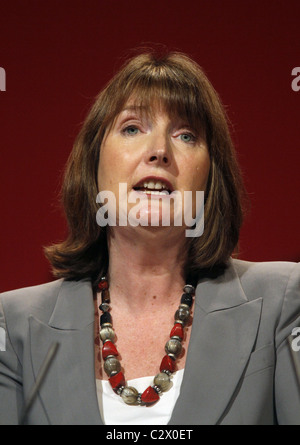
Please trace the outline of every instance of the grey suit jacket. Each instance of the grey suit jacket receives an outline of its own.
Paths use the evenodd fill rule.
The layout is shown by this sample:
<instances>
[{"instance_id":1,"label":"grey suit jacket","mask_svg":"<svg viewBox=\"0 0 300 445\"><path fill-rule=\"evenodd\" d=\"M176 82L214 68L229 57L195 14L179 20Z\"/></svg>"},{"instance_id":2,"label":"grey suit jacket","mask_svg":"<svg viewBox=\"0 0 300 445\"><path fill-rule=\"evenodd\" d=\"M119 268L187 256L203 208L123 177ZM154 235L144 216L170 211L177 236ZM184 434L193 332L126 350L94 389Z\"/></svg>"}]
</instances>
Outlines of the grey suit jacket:
<instances>
[{"instance_id":1,"label":"grey suit jacket","mask_svg":"<svg viewBox=\"0 0 300 445\"><path fill-rule=\"evenodd\" d=\"M199 425L226 424L243 425L268 424L300 424L300 397L299 376L295 371L293 358L299 360L300 351L292 353L287 339L292 334L293 328L300 327L300 264L279 262L269 263L253 263L231 260L224 274L215 279L201 278L196 291L194 319L181 391L169 423L173 425ZM70 281L58 280L47 284L4 293L0 299L0 330L5 331L5 351L0 351L0 424L18 424L20 413L49 347L53 341L59 342L60 346L28 417L28 424L61 424L68 425L81 424L102 425L97 400L94 370L94 308L90 281Z\"/></svg>"}]
</instances>

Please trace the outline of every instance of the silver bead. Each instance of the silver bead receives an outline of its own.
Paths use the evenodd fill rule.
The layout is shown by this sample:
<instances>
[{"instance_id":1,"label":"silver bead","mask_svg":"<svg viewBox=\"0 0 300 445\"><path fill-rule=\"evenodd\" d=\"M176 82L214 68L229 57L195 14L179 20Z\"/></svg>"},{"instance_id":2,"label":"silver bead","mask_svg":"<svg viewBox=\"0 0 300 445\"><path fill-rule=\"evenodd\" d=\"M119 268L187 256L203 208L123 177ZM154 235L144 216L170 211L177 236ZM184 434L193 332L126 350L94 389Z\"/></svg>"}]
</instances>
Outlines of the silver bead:
<instances>
[{"instance_id":1,"label":"silver bead","mask_svg":"<svg viewBox=\"0 0 300 445\"><path fill-rule=\"evenodd\" d=\"M115 337L115 335L114 330L110 327L105 327L101 329L99 334L102 341L109 340L113 342Z\"/></svg>"},{"instance_id":2,"label":"silver bead","mask_svg":"<svg viewBox=\"0 0 300 445\"><path fill-rule=\"evenodd\" d=\"M178 356L180 353L182 349L182 346L180 341L176 339L172 338L166 343L165 348L165 350L169 355L172 354L176 356Z\"/></svg>"},{"instance_id":3,"label":"silver bead","mask_svg":"<svg viewBox=\"0 0 300 445\"><path fill-rule=\"evenodd\" d=\"M175 314L175 320L179 319L180 320L185 321L189 318L190 312L190 310L188 306L184 304L180 304L179 308L178 309Z\"/></svg>"},{"instance_id":4,"label":"silver bead","mask_svg":"<svg viewBox=\"0 0 300 445\"><path fill-rule=\"evenodd\" d=\"M100 304L99 308L102 312L106 312L109 311L110 307L111 306L107 303L103 303L101 304Z\"/></svg>"},{"instance_id":5,"label":"silver bead","mask_svg":"<svg viewBox=\"0 0 300 445\"><path fill-rule=\"evenodd\" d=\"M126 386L121 386L116 390L118 391L116 391L119 396L121 396L122 393L125 387Z\"/></svg>"},{"instance_id":6,"label":"silver bead","mask_svg":"<svg viewBox=\"0 0 300 445\"><path fill-rule=\"evenodd\" d=\"M104 365L104 369L108 376L111 376L117 373L121 370L121 366L119 361L116 357L112 356L108 356L105 361Z\"/></svg>"},{"instance_id":7,"label":"silver bead","mask_svg":"<svg viewBox=\"0 0 300 445\"><path fill-rule=\"evenodd\" d=\"M178 336L173 336L170 338L175 339L181 341L181 338Z\"/></svg>"},{"instance_id":8,"label":"silver bead","mask_svg":"<svg viewBox=\"0 0 300 445\"><path fill-rule=\"evenodd\" d=\"M167 353L168 356L175 361L177 357L176 356L175 354L171 353Z\"/></svg>"},{"instance_id":9,"label":"silver bead","mask_svg":"<svg viewBox=\"0 0 300 445\"><path fill-rule=\"evenodd\" d=\"M125 403L131 405L137 403L137 401L139 394L135 387L125 387L122 392L121 395L122 398Z\"/></svg>"},{"instance_id":10,"label":"silver bead","mask_svg":"<svg viewBox=\"0 0 300 445\"><path fill-rule=\"evenodd\" d=\"M195 293L195 289L194 286L190 285L185 285L183 289L184 292L189 294L193 294Z\"/></svg>"},{"instance_id":11,"label":"silver bead","mask_svg":"<svg viewBox=\"0 0 300 445\"><path fill-rule=\"evenodd\" d=\"M170 388L171 382L170 378L166 373L162 372L158 374L157 374L154 379L154 384L162 391L166 391Z\"/></svg>"},{"instance_id":12,"label":"silver bead","mask_svg":"<svg viewBox=\"0 0 300 445\"><path fill-rule=\"evenodd\" d=\"M112 324L110 323L104 323L101 325L101 329L109 327L110 328L112 328Z\"/></svg>"},{"instance_id":13,"label":"silver bead","mask_svg":"<svg viewBox=\"0 0 300 445\"><path fill-rule=\"evenodd\" d=\"M153 388L157 394L161 394L162 390L159 386L155 385L154 384Z\"/></svg>"}]
</instances>

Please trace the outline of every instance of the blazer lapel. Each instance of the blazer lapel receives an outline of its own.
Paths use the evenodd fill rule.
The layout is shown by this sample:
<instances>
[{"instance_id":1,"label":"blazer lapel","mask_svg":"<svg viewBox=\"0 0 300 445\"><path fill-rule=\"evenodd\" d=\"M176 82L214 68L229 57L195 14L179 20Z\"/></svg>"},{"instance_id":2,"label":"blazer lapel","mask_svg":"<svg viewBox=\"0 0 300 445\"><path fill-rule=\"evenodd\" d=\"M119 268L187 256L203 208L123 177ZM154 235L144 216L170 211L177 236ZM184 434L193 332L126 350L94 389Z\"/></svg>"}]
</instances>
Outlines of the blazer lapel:
<instances>
[{"instance_id":1,"label":"blazer lapel","mask_svg":"<svg viewBox=\"0 0 300 445\"><path fill-rule=\"evenodd\" d=\"M204 280L197 285L193 325L181 390L169 424L184 424L207 425L220 423L225 415L227 407L229 407L255 343L260 318L262 302L261 298L249 302L244 293L233 267L229 267L224 275L214 280Z\"/></svg>"},{"instance_id":2,"label":"blazer lapel","mask_svg":"<svg viewBox=\"0 0 300 445\"><path fill-rule=\"evenodd\" d=\"M175 405L169 424L220 424L233 399L255 343L260 318L262 298L248 302L232 265L224 275L214 280L204 279L199 282L196 293L193 324L182 385L180 394ZM59 343L59 349L48 372L35 403L31 409L29 419L41 419L41 423L60 424L102 424L97 398L94 370L94 310L91 286L88 281L71 282L63 281L52 315L47 322L30 317L30 344L32 381L27 381L27 392L35 379L50 346L54 341Z\"/></svg>"},{"instance_id":3,"label":"blazer lapel","mask_svg":"<svg viewBox=\"0 0 300 445\"><path fill-rule=\"evenodd\" d=\"M30 317L30 344L32 369L35 379L50 346L54 342L58 342L59 348L39 392L39 397L33 406L30 415L33 419L40 415L41 405L45 413L45 423L56 424L102 424L97 401L94 367L94 311L92 290L89 281L70 282L63 281L54 310L47 325L34 317Z\"/></svg>"}]
</instances>

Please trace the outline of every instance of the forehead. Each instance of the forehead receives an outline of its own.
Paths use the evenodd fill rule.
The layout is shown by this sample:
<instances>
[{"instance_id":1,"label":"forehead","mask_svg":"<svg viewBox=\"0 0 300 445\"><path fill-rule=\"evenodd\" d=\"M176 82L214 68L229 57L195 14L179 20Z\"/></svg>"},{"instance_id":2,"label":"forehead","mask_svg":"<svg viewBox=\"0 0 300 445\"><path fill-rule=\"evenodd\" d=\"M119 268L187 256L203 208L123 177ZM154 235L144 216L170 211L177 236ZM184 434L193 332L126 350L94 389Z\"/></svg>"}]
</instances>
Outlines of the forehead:
<instances>
[{"instance_id":1,"label":"forehead","mask_svg":"<svg viewBox=\"0 0 300 445\"><path fill-rule=\"evenodd\" d=\"M171 120L180 119L197 133L206 137L207 125L206 107L203 106L203 97L201 92L197 85L191 86L187 79L181 83L177 79L168 77L164 79L162 76L156 76L149 78L144 78L143 76L135 79L128 78L117 84L113 96L110 96L110 100L109 111L104 120L103 126L105 133L109 132L122 112L123 113L125 109L129 109L133 112L154 117L158 109L164 110Z\"/></svg>"},{"instance_id":2,"label":"forehead","mask_svg":"<svg viewBox=\"0 0 300 445\"><path fill-rule=\"evenodd\" d=\"M190 123L185 115L180 114L178 110L174 109L170 110L166 103L161 100L154 99L147 104L142 103L134 98L130 98L116 116L112 123L112 127L119 121L128 117L132 116L136 116L142 119L149 119L156 121L158 117L163 115L168 116L169 120L184 123L188 126Z\"/></svg>"}]
</instances>

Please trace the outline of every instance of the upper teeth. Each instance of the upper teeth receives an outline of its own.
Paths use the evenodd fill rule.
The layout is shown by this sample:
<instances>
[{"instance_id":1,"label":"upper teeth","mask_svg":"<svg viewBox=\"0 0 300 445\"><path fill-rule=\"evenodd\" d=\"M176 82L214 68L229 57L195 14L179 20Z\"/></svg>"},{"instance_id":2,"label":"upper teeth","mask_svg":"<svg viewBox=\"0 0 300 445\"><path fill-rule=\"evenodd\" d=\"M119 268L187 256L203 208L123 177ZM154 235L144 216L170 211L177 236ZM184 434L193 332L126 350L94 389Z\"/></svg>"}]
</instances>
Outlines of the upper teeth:
<instances>
[{"instance_id":1,"label":"upper teeth","mask_svg":"<svg viewBox=\"0 0 300 445\"><path fill-rule=\"evenodd\" d=\"M158 190L165 189L167 190L168 188L165 184L160 181L154 181L156 182L149 180L151 181L146 181L143 183L143 187L145 188Z\"/></svg>"}]
</instances>

